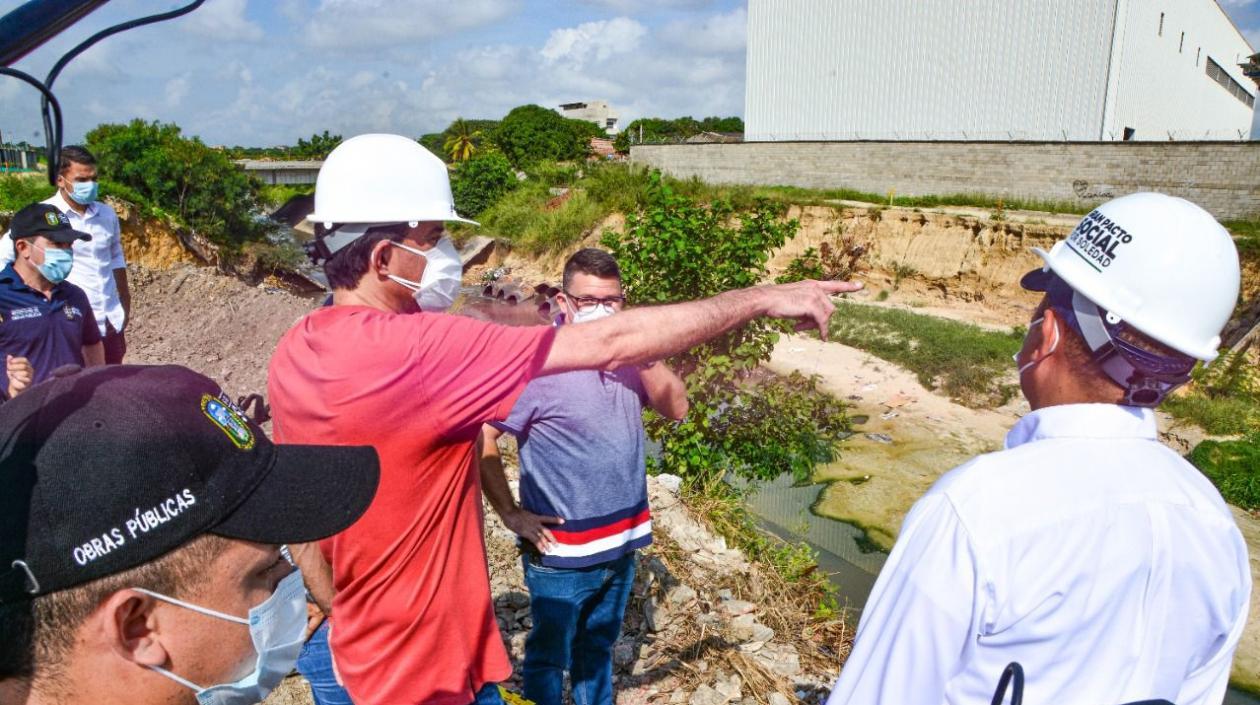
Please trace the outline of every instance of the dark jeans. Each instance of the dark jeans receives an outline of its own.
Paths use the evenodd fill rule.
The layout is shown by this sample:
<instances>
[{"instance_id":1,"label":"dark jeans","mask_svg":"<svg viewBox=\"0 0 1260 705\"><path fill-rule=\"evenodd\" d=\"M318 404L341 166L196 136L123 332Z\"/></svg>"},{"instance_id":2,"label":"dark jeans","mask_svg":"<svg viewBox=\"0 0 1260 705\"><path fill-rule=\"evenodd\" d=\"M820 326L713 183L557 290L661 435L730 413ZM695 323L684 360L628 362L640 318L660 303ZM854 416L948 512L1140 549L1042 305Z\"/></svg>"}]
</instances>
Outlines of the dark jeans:
<instances>
[{"instance_id":1,"label":"dark jeans","mask_svg":"<svg viewBox=\"0 0 1260 705\"><path fill-rule=\"evenodd\" d=\"M114 329L111 323L107 323L106 333L102 341L104 350L105 363L110 365L117 364L121 364L126 353L127 349L125 334Z\"/></svg>"},{"instance_id":2,"label":"dark jeans","mask_svg":"<svg viewBox=\"0 0 1260 705\"><path fill-rule=\"evenodd\" d=\"M316 705L353 705L347 691L337 683L333 670L328 640L329 623L326 619L322 625L313 633L301 650L297 664L297 668L310 685Z\"/></svg>"},{"instance_id":3,"label":"dark jeans","mask_svg":"<svg viewBox=\"0 0 1260 705\"><path fill-rule=\"evenodd\" d=\"M563 703L563 672L569 670L574 705L613 705L612 648L619 635L635 572L635 557L633 552L616 560L582 569L556 569L535 564L528 555L524 559L525 582L530 593L533 626L527 638L522 672L524 697L541 705Z\"/></svg>"}]
</instances>

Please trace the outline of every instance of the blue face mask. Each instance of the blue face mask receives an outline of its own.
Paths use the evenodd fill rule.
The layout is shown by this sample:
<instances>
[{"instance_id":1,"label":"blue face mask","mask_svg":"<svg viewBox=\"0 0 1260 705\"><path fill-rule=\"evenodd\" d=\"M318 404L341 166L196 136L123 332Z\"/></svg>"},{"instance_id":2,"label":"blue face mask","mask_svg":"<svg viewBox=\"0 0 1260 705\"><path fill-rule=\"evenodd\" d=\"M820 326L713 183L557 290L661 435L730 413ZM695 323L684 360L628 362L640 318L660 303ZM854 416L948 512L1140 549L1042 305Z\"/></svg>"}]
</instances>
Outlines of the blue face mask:
<instances>
[{"instance_id":1,"label":"blue face mask","mask_svg":"<svg viewBox=\"0 0 1260 705\"><path fill-rule=\"evenodd\" d=\"M99 193L99 183L95 181L87 182L76 182L72 184L72 190L69 195L72 200L81 205L88 205L96 201Z\"/></svg>"},{"instance_id":2,"label":"blue face mask","mask_svg":"<svg viewBox=\"0 0 1260 705\"><path fill-rule=\"evenodd\" d=\"M67 278L73 267L73 252L67 249L47 248L35 246L44 253L44 262L36 266L45 279L54 284L59 284Z\"/></svg>"},{"instance_id":3,"label":"blue face mask","mask_svg":"<svg viewBox=\"0 0 1260 705\"><path fill-rule=\"evenodd\" d=\"M257 656L255 667L251 673L233 682L204 687L154 665L149 668L194 691L199 705L250 705L261 702L292 670L303 646L307 619L305 590L300 570L295 570L282 580L269 598L249 611L249 618L236 617L139 588L134 589L160 600L226 621L248 626Z\"/></svg>"}]
</instances>

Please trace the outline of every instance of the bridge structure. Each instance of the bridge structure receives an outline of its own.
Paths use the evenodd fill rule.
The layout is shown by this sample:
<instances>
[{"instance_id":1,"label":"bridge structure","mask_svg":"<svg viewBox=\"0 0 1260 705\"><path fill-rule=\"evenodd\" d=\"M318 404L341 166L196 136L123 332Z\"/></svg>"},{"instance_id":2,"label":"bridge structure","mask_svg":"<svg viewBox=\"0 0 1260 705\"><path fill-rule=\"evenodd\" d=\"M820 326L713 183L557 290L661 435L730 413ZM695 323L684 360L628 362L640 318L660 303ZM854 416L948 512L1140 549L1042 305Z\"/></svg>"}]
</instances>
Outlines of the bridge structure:
<instances>
[{"instance_id":1,"label":"bridge structure","mask_svg":"<svg viewBox=\"0 0 1260 705\"><path fill-rule=\"evenodd\" d=\"M236 160L237 165L266 184L314 184L323 161L279 161L257 160Z\"/></svg>"}]
</instances>

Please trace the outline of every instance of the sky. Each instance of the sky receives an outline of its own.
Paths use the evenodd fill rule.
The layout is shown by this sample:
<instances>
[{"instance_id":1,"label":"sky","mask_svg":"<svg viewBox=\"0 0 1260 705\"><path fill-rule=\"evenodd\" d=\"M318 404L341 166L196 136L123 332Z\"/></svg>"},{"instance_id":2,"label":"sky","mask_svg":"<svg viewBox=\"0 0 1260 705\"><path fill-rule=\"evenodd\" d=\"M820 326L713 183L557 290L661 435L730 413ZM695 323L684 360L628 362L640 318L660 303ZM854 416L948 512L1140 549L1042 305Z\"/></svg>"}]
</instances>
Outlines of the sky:
<instances>
[{"instance_id":1,"label":"sky","mask_svg":"<svg viewBox=\"0 0 1260 705\"><path fill-rule=\"evenodd\" d=\"M639 116L743 115L746 0L209 0L184 18L133 30L108 38L72 62L53 87L66 113L65 143L77 142L95 124L141 118L175 123L210 144L257 146L289 144L322 130L347 136L375 130L416 136L442 130L453 118L498 118L517 105L535 103L550 107L581 100L608 100L620 114L622 125ZM14 66L40 77L74 44L105 26L184 4L176 0L113 0ZM0 76L0 129L5 139L42 143L37 92L16 80ZM1260 0L1220 0L1225 9L1255 47L1260 50ZM0 0L0 15L22 4L21 0Z\"/></svg>"}]
</instances>

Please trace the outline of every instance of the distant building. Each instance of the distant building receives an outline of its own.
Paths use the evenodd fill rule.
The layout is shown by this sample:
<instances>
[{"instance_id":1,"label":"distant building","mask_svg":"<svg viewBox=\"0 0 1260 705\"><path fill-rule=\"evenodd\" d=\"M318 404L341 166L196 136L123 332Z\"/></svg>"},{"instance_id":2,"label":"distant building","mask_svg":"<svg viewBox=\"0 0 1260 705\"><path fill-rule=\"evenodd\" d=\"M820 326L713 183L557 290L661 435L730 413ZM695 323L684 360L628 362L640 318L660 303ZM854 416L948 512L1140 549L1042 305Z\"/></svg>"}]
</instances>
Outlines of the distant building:
<instances>
[{"instance_id":1,"label":"distant building","mask_svg":"<svg viewBox=\"0 0 1260 705\"><path fill-rule=\"evenodd\" d=\"M1251 134L1257 89L1240 67L1255 51L1215 0L972 0L968 2L927 2L908 0L749 0L745 121L748 141L799 140L1240 140Z\"/></svg>"},{"instance_id":2,"label":"distant building","mask_svg":"<svg viewBox=\"0 0 1260 705\"><path fill-rule=\"evenodd\" d=\"M563 104L559 106L559 111L564 117L592 122L600 126L609 135L615 135L618 131L617 126L618 116L606 101L589 101Z\"/></svg>"}]
</instances>

